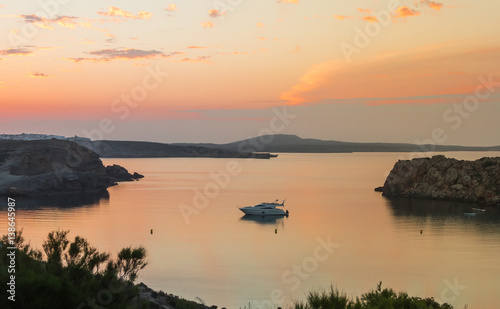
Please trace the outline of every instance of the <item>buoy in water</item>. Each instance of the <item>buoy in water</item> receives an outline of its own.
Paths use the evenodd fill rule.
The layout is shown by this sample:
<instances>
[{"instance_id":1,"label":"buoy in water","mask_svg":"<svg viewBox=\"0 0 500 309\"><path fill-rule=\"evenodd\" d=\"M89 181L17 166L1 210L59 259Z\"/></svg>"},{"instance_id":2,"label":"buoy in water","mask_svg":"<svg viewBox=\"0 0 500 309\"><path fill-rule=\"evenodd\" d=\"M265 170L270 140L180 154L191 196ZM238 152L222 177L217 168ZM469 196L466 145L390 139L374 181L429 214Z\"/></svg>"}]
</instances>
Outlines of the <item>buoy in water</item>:
<instances>
[{"instance_id":1,"label":"buoy in water","mask_svg":"<svg viewBox=\"0 0 500 309\"><path fill-rule=\"evenodd\" d=\"M277 229L275 229L275 234L277 234Z\"/></svg>"},{"instance_id":2,"label":"buoy in water","mask_svg":"<svg viewBox=\"0 0 500 309\"><path fill-rule=\"evenodd\" d=\"M153 234L153 229L151 229L150 233Z\"/></svg>"}]
</instances>

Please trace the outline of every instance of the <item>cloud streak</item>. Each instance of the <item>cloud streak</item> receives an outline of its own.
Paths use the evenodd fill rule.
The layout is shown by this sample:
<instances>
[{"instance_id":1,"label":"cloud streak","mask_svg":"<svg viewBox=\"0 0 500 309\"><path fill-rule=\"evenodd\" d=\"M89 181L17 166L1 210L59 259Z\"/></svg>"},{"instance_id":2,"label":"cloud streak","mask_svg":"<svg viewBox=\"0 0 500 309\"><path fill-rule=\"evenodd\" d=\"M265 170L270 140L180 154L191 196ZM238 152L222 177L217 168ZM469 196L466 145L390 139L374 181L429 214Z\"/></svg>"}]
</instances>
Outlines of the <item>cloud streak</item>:
<instances>
[{"instance_id":1,"label":"cloud streak","mask_svg":"<svg viewBox=\"0 0 500 309\"><path fill-rule=\"evenodd\" d=\"M393 17L396 18L404 18L409 17L416 16L420 15L420 11L418 11L414 9L412 9L407 6L401 6L396 9L397 10L393 13Z\"/></svg>"},{"instance_id":2,"label":"cloud streak","mask_svg":"<svg viewBox=\"0 0 500 309\"><path fill-rule=\"evenodd\" d=\"M43 73L35 72L34 73L30 73L29 76L29 77L34 78L47 78L52 76Z\"/></svg>"},{"instance_id":3,"label":"cloud streak","mask_svg":"<svg viewBox=\"0 0 500 309\"><path fill-rule=\"evenodd\" d=\"M97 14L104 16L115 17L125 19L150 19L152 16L152 14L146 11L140 11L135 15L129 12L114 6L109 6L107 11L98 11Z\"/></svg>"},{"instance_id":4,"label":"cloud streak","mask_svg":"<svg viewBox=\"0 0 500 309\"><path fill-rule=\"evenodd\" d=\"M301 77L296 85L281 93L280 98L291 105L299 105L309 103L317 103L335 100L369 99L363 101L368 104L377 104L420 103L414 100L389 100L390 98L464 94L473 92L478 83L477 76L491 74L491 66L500 65L500 61L497 56L500 51L500 47L465 51L458 51L452 46L442 46L425 49L414 53L404 53L375 58L354 67L347 65L344 61L338 60L316 64L310 67L308 71ZM438 103L438 99L419 102L427 104ZM450 74L450 72L462 72L459 74ZM483 66L486 62L490 66Z\"/></svg>"},{"instance_id":5,"label":"cloud streak","mask_svg":"<svg viewBox=\"0 0 500 309\"><path fill-rule=\"evenodd\" d=\"M87 52L87 54L98 57L92 57L66 58L66 60L72 61L77 63L86 61L91 62L108 62L114 60L129 60L146 59L167 58L178 53L173 53L168 55L160 51L154 50L145 50L130 48L127 49L104 49Z\"/></svg>"}]
</instances>

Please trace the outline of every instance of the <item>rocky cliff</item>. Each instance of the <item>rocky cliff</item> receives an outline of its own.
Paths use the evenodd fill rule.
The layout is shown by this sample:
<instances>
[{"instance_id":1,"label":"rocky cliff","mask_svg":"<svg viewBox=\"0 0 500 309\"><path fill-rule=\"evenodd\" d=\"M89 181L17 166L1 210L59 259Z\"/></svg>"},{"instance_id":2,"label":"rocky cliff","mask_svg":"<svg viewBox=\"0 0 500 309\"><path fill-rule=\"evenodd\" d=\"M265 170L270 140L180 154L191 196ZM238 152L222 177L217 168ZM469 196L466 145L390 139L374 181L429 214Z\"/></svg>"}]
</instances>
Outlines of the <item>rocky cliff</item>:
<instances>
[{"instance_id":1,"label":"rocky cliff","mask_svg":"<svg viewBox=\"0 0 500 309\"><path fill-rule=\"evenodd\" d=\"M500 204L500 157L487 157L474 161L466 161L447 158L441 155L430 158L421 158L410 160L401 160L397 162L385 181L384 186L380 189L384 196L403 196L434 199L456 200L481 203L486 204Z\"/></svg>"},{"instance_id":2,"label":"rocky cliff","mask_svg":"<svg viewBox=\"0 0 500 309\"><path fill-rule=\"evenodd\" d=\"M54 140L20 141L0 141L0 194L31 195L47 195L65 193L88 192L95 192L104 191L118 181L134 180L143 176L137 174L131 175L123 167L115 166L106 168L96 153L73 142L53 139Z\"/></svg>"}]
</instances>

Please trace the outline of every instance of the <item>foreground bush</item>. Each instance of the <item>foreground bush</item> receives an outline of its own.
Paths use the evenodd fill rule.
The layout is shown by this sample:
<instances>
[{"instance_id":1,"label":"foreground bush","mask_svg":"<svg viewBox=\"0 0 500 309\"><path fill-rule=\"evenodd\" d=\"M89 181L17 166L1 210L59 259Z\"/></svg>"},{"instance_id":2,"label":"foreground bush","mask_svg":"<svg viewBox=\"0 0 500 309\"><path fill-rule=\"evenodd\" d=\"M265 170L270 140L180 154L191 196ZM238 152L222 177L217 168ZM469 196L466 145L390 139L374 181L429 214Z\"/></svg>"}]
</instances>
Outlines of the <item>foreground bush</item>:
<instances>
[{"instance_id":1,"label":"foreground bush","mask_svg":"<svg viewBox=\"0 0 500 309\"><path fill-rule=\"evenodd\" d=\"M382 288L382 283L380 282L376 289L362 295L361 297L354 300L350 299L343 293L332 287L327 291L313 291L308 294L305 301L299 301L294 303L294 309L453 309L453 307L445 303L441 305L432 298L409 297L407 293L403 292L396 293L393 289Z\"/></svg>"},{"instance_id":2,"label":"foreground bush","mask_svg":"<svg viewBox=\"0 0 500 309\"><path fill-rule=\"evenodd\" d=\"M138 298L138 290L133 283L137 277L138 272L146 266L146 251L143 247L133 248L129 247L121 250L116 259L112 259L109 253L100 253L83 238L76 236L71 243L67 238L69 231L51 231L43 244L43 252L25 244L21 231L15 236L17 245L15 270L16 292L15 303L7 299L6 289L2 288L0 308L76 308L80 309L89 308L147 308L147 304ZM8 277L14 273L8 273L7 267L2 267L10 262L7 247L7 237L3 236L1 241L0 256L1 265L0 274L0 282L9 282Z\"/></svg>"}]
</instances>

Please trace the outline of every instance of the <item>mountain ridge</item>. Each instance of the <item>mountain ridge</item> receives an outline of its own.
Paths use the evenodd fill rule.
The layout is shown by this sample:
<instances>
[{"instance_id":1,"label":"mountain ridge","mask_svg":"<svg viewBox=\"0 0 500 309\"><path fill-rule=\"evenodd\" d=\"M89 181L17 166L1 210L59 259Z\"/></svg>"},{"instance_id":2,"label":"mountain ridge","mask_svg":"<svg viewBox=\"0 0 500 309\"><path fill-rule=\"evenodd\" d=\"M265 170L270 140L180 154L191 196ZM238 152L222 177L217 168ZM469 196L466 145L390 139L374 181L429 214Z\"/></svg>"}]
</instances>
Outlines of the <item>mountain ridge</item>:
<instances>
[{"instance_id":1,"label":"mountain ridge","mask_svg":"<svg viewBox=\"0 0 500 309\"><path fill-rule=\"evenodd\" d=\"M449 145L416 144L406 143L397 143L375 142L368 143L364 142L348 142L332 140L324 140L312 138L302 138L296 135L280 134L274 135L265 135L234 142L222 144L208 143L174 143L171 145L196 146L210 148L216 148L237 151L247 151L250 149L260 152L279 152L302 153L339 153L362 152L409 152L462 151L500 151L500 146L471 146Z\"/></svg>"}]
</instances>

